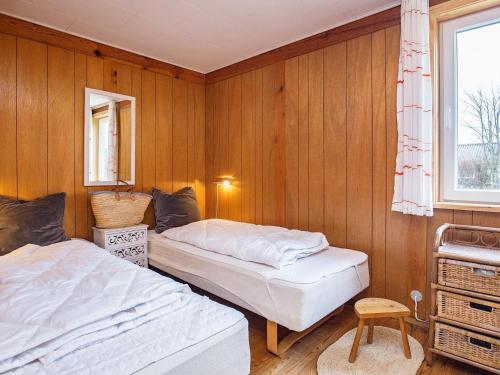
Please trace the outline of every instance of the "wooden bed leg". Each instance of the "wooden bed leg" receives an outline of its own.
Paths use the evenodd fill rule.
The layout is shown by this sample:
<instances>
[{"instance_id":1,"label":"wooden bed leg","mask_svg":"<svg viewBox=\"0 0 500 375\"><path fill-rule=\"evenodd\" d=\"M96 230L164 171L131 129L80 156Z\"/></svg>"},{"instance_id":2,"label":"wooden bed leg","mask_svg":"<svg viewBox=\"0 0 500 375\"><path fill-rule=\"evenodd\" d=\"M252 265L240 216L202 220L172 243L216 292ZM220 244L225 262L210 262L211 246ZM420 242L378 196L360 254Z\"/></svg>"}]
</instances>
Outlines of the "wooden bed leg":
<instances>
[{"instance_id":1,"label":"wooden bed leg","mask_svg":"<svg viewBox=\"0 0 500 375\"><path fill-rule=\"evenodd\" d=\"M326 316L308 328L303 331L298 332L292 331L285 337L280 341L278 339L278 324L273 321L267 320L267 347L268 351L278 356L286 352L292 345L329 319L334 316L339 315L343 311L344 305L342 305L331 313Z\"/></svg>"},{"instance_id":2,"label":"wooden bed leg","mask_svg":"<svg viewBox=\"0 0 500 375\"><path fill-rule=\"evenodd\" d=\"M276 355L279 355L278 350L278 324L275 322L268 320L267 321L267 350Z\"/></svg>"}]
</instances>

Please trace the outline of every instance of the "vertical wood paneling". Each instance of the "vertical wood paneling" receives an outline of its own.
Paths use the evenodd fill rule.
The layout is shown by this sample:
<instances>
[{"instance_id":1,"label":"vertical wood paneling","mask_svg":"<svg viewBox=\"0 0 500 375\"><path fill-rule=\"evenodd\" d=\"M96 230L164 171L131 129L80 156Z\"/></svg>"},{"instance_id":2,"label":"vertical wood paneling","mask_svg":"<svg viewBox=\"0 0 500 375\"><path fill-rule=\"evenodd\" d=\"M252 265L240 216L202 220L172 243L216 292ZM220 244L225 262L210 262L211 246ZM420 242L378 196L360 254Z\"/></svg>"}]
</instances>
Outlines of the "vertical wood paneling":
<instances>
[{"instance_id":1,"label":"vertical wood paneling","mask_svg":"<svg viewBox=\"0 0 500 375\"><path fill-rule=\"evenodd\" d=\"M155 157L156 166L155 175L155 186L168 192L173 192L173 171L172 154L173 156L172 145L173 130L172 121L173 112L172 103L172 78L160 74L156 74L156 117L155 139L159 141L155 148L156 152Z\"/></svg>"},{"instance_id":2,"label":"vertical wood paneling","mask_svg":"<svg viewBox=\"0 0 500 375\"><path fill-rule=\"evenodd\" d=\"M188 83L187 90L187 120L186 124L187 128L187 185L188 185L195 189L195 160L196 156L195 141L195 99L194 84Z\"/></svg>"},{"instance_id":3,"label":"vertical wood paneling","mask_svg":"<svg viewBox=\"0 0 500 375\"><path fill-rule=\"evenodd\" d=\"M173 82L173 137L175 141L172 145L173 157L176 161L172 168L173 178L173 189L176 190L180 189L186 186L188 182L188 141L187 113L188 109L187 102L187 82L175 79Z\"/></svg>"},{"instance_id":4,"label":"vertical wood paneling","mask_svg":"<svg viewBox=\"0 0 500 375\"><path fill-rule=\"evenodd\" d=\"M346 92L347 76L346 43L341 43L325 49L324 55L324 132L325 172L325 234L332 245L346 247L347 224L346 220L347 214L346 209L347 195L346 184L347 169L346 112L347 106L346 102L347 96Z\"/></svg>"},{"instance_id":5,"label":"vertical wood paneling","mask_svg":"<svg viewBox=\"0 0 500 375\"><path fill-rule=\"evenodd\" d=\"M54 193L62 191L66 193L66 199L64 221L64 226L67 236L75 237L75 141L74 84L74 73L75 69L74 60L74 52L49 46L48 51L48 193Z\"/></svg>"},{"instance_id":6,"label":"vertical wood paneling","mask_svg":"<svg viewBox=\"0 0 500 375\"><path fill-rule=\"evenodd\" d=\"M298 86L299 80L298 61L298 57L285 61L285 146L286 186L285 197L286 201L285 214L285 223L288 228L297 228L299 221L299 213L298 209L299 193L298 189L299 185L298 144L299 140L298 133L299 126L298 119Z\"/></svg>"},{"instance_id":7,"label":"vertical wood paneling","mask_svg":"<svg viewBox=\"0 0 500 375\"><path fill-rule=\"evenodd\" d=\"M324 139L323 124L323 84L324 80L323 73L323 50L319 50L309 54L308 68L309 84L309 92L308 96L309 106L309 230L316 232L323 232L324 228L324 154L323 143Z\"/></svg>"},{"instance_id":8,"label":"vertical wood paneling","mask_svg":"<svg viewBox=\"0 0 500 375\"><path fill-rule=\"evenodd\" d=\"M391 210L391 206L394 186L394 176L397 148L396 97L396 87L399 52L399 45L400 31L399 27L386 28L386 95L387 165L386 221L386 297L402 302L406 300L406 294L408 282L407 278L401 279L401 270L405 270L408 264L407 260L408 256L408 235L410 219L407 215L402 215Z\"/></svg>"},{"instance_id":9,"label":"vertical wood paneling","mask_svg":"<svg viewBox=\"0 0 500 375\"><path fill-rule=\"evenodd\" d=\"M142 71L142 112L141 117L142 169L142 179L143 191L150 192L152 188L156 185L156 118L156 86L155 73L147 71ZM151 204L145 214L145 223L151 225L154 223L154 212Z\"/></svg>"},{"instance_id":10,"label":"vertical wood paneling","mask_svg":"<svg viewBox=\"0 0 500 375\"><path fill-rule=\"evenodd\" d=\"M195 153L195 171L194 175L195 179L195 188L199 207L202 218L205 218L206 212L206 200L205 177L205 96L205 86L193 84L194 90L194 108L195 112L194 119L195 123L194 130L194 148L193 152Z\"/></svg>"},{"instance_id":11,"label":"vertical wood paneling","mask_svg":"<svg viewBox=\"0 0 500 375\"><path fill-rule=\"evenodd\" d=\"M214 137L215 158L214 160L216 177L228 175L229 174L228 167L229 132L228 115L229 100L228 81L224 81L216 84L216 90L217 100L215 106L215 132ZM215 188L218 189L219 202L218 213L220 218L229 218L229 205L227 201L227 189L221 187ZM215 195L218 193L215 190Z\"/></svg>"},{"instance_id":12,"label":"vertical wood paneling","mask_svg":"<svg viewBox=\"0 0 500 375\"><path fill-rule=\"evenodd\" d=\"M255 198L256 180L255 176L256 170L256 115L255 111L256 91L255 71L242 75L242 131L241 158L242 162L241 183L242 215L242 221L247 222L255 222L255 211L256 205Z\"/></svg>"},{"instance_id":13,"label":"vertical wood paneling","mask_svg":"<svg viewBox=\"0 0 500 375\"><path fill-rule=\"evenodd\" d=\"M132 84L131 95L136 98L136 116L135 139L136 148L135 149L135 181L136 179L135 188L139 191L143 191L142 174L142 69L134 67L132 70Z\"/></svg>"},{"instance_id":14,"label":"vertical wood paneling","mask_svg":"<svg viewBox=\"0 0 500 375\"><path fill-rule=\"evenodd\" d=\"M255 91L256 95L255 102L255 178L255 221L258 225L263 223L263 212L264 208L263 203L263 126L264 128L263 119L263 69L260 69L255 72Z\"/></svg>"},{"instance_id":15,"label":"vertical wood paneling","mask_svg":"<svg viewBox=\"0 0 500 375\"><path fill-rule=\"evenodd\" d=\"M189 83L191 90L188 95L185 88L176 103L182 113L177 117L178 139L168 137L168 131L172 132L173 103L172 92L172 78L148 71L126 63L86 55L13 36L0 34L0 131L0 157L3 162L0 168L0 194L25 199L32 199L49 193L62 191L66 192L65 230L69 236L91 239L94 220L88 193L100 190L109 190L114 186L84 187L84 92L87 87L131 95L136 98L136 109L135 190L149 192L157 183L163 187L167 176L166 186L172 189L172 172L174 166L184 185L188 183L196 187L201 213L205 214L205 86ZM178 161L172 158L172 144L177 142L182 145L185 156ZM145 223L154 224L152 204L146 214ZM177 80L179 87L187 87L185 81ZM163 83L168 81L166 91Z\"/></svg>"},{"instance_id":16,"label":"vertical wood paneling","mask_svg":"<svg viewBox=\"0 0 500 375\"><path fill-rule=\"evenodd\" d=\"M372 126L372 102L371 79L371 34L347 41L347 186L347 247L361 250L370 253L372 240Z\"/></svg>"},{"instance_id":17,"label":"vertical wood paneling","mask_svg":"<svg viewBox=\"0 0 500 375\"><path fill-rule=\"evenodd\" d=\"M4 195L17 198L17 163L16 124L16 38L8 35L0 34L0 109L0 158L3 162L0 165L0 195Z\"/></svg>"},{"instance_id":18,"label":"vertical wood paneling","mask_svg":"<svg viewBox=\"0 0 500 375\"><path fill-rule=\"evenodd\" d=\"M298 152L299 175L299 185L298 189L299 193L298 202L298 227L304 230L308 230L309 226L309 101L308 92L309 82L308 55L303 55L298 58L299 81L298 84L298 122L299 126L298 135L299 137L298 142L299 154Z\"/></svg>"},{"instance_id":19,"label":"vertical wood paneling","mask_svg":"<svg viewBox=\"0 0 500 375\"><path fill-rule=\"evenodd\" d=\"M215 140L214 136L215 132L215 111L214 104L216 100L215 90L216 84L207 85L205 92L205 137L206 147L204 164L205 162L205 176L206 212L206 217L215 217L215 187L213 183L213 179L215 176Z\"/></svg>"},{"instance_id":20,"label":"vertical wood paneling","mask_svg":"<svg viewBox=\"0 0 500 375\"><path fill-rule=\"evenodd\" d=\"M226 173L230 176L241 176L242 142L242 136L241 132L242 122L242 96L241 77L237 76L228 80L228 91L229 95L228 100L228 163ZM232 220L241 221L241 184L237 179L233 186L224 189L229 208L228 217Z\"/></svg>"},{"instance_id":21,"label":"vertical wood paneling","mask_svg":"<svg viewBox=\"0 0 500 375\"><path fill-rule=\"evenodd\" d=\"M74 124L75 128L74 132L75 140L74 138L75 180L75 236L81 238L89 238L88 221L88 196L87 189L84 185L84 90L86 86L87 67L86 60L86 56L81 54L75 53L75 60L74 83Z\"/></svg>"},{"instance_id":22,"label":"vertical wood paneling","mask_svg":"<svg viewBox=\"0 0 500 375\"><path fill-rule=\"evenodd\" d=\"M500 215L491 213L442 210L436 210L433 218L412 217L391 211L397 146L396 91L400 30L397 25L311 53L209 85L206 92L207 182L216 176L231 170L231 159L241 157L241 173L234 176L241 187L241 220L259 223L284 225L294 228L324 231L332 245L365 251L369 256L371 271L371 287L365 294L394 299L413 307L408 294L413 288L424 292L424 300L419 309L421 316L429 310L431 256L434 234L437 227L445 222L500 226ZM241 155L237 152L239 141L232 145L231 127L241 111ZM221 211L228 213L234 198L228 192L221 201ZM239 103L240 92L226 88L241 79L241 107ZM207 206L214 206L215 194L209 194L207 188Z\"/></svg>"},{"instance_id":23,"label":"vertical wood paneling","mask_svg":"<svg viewBox=\"0 0 500 375\"><path fill-rule=\"evenodd\" d=\"M102 90L104 89L104 63L102 59L95 57L91 56L87 56L87 87ZM93 234L92 232L92 228L95 224L95 220L90 203L88 206L87 222L88 226L88 238L92 238ZM87 189L89 193L101 190L108 190L112 187L88 187Z\"/></svg>"},{"instance_id":24,"label":"vertical wood paneling","mask_svg":"<svg viewBox=\"0 0 500 375\"><path fill-rule=\"evenodd\" d=\"M281 62L276 64L263 68L262 91L263 107L262 111L263 125L263 134L262 138L263 154L263 224L281 225L285 225L285 187L284 152L284 99L283 95L284 89L284 63Z\"/></svg>"},{"instance_id":25,"label":"vertical wood paneling","mask_svg":"<svg viewBox=\"0 0 500 375\"><path fill-rule=\"evenodd\" d=\"M18 196L22 199L30 199L39 197L47 193L47 45L32 41L18 38L17 47L17 160Z\"/></svg>"},{"instance_id":26,"label":"vertical wood paneling","mask_svg":"<svg viewBox=\"0 0 500 375\"><path fill-rule=\"evenodd\" d=\"M385 238L386 230L385 226L386 210L387 155L386 144L386 119L385 86L386 82L385 61L385 29L372 34L372 87L373 109L372 115L373 127L373 134L372 138L373 148L373 221L372 229L373 235L371 270L372 278L372 286L371 284L372 295L380 297L385 297L385 275L386 269Z\"/></svg>"}]
</instances>

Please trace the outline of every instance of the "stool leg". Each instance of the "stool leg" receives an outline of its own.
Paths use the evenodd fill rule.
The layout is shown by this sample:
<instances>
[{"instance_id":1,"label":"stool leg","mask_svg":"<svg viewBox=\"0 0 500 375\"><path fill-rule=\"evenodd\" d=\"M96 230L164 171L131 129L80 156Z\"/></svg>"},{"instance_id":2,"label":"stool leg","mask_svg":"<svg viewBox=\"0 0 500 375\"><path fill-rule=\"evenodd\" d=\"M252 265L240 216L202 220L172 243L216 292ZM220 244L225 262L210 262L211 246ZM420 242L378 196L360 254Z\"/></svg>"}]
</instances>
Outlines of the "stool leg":
<instances>
[{"instance_id":1,"label":"stool leg","mask_svg":"<svg viewBox=\"0 0 500 375\"><path fill-rule=\"evenodd\" d=\"M403 346L405 355L406 358L410 359L411 357L411 353L408 340L406 329L403 317L399 317L399 322L402 339Z\"/></svg>"},{"instance_id":2,"label":"stool leg","mask_svg":"<svg viewBox=\"0 0 500 375\"><path fill-rule=\"evenodd\" d=\"M357 353L359 345L363 330L364 326L364 319L360 319L359 322L354 340L350 354L349 358L349 362L353 364L356 359Z\"/></svg>"},{"instance_id":3,"label":"stool leg","mask_svg":"<svg viewBox=\"0 0 500 375\"><path fill-rule=\"evenodd\" d=\"M368 344L372 344L373 340L374 328L374 320L372 317L369 321L368 334L367 338L367 342Z\"/></svg>"}]
</instances>

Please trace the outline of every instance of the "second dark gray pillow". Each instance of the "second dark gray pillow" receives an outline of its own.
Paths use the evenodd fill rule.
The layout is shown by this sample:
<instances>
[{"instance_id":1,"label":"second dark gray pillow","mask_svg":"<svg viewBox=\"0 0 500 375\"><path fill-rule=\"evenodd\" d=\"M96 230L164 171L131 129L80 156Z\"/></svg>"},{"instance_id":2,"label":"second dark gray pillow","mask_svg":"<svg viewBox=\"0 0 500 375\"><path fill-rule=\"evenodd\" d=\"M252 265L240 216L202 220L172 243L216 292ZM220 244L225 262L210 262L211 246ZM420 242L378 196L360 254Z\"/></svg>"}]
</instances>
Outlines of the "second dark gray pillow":
<instances>
[{"instance_id":1,"label":"second dark gray pillow","mask_svg":"<svg viewBox=\"0 0 500 375\"><path fill-rule=\"evenodd\" d=\"M186 187L178 191L170 194L164 192L159 189L153 188L152 192L156 223L155 232L160 233L168 229L188 224L200 220L200 214L194 190L190 187Z\"/></svg>"}]
</instances>

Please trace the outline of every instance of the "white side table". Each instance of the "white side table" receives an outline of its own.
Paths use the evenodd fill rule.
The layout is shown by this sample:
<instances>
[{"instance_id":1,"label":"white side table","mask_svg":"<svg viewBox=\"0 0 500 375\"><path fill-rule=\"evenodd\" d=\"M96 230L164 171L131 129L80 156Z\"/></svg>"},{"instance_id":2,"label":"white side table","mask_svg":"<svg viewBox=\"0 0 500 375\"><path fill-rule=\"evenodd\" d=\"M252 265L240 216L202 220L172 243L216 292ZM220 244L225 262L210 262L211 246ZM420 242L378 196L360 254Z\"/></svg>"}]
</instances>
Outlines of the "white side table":
<instances>
[{"instance_id":1,"label":"white side table","mask_svg":"<svg viewBox=\"0 0 500 375\"><path fill-rule=\"evenodd\" d=\"M114 255L132 262L142 267L148 267L147 242L147 231L148 225L142 224L130 227L107 229L93 228L94 239L94 243Z\"/></svg>"}]
</instances>

